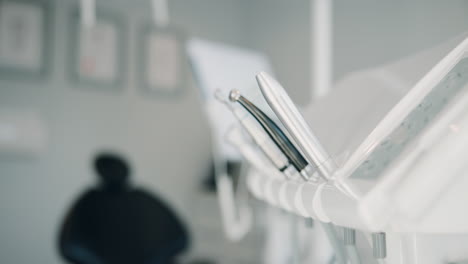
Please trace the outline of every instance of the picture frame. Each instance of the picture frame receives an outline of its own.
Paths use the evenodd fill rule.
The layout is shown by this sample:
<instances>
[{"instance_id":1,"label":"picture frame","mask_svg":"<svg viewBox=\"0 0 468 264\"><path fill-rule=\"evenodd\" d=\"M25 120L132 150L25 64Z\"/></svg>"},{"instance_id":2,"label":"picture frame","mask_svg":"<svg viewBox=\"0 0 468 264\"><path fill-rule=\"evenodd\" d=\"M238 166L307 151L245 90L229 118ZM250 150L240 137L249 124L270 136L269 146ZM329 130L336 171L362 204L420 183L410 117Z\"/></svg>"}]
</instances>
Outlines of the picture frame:
<instances>
[{"instance_id":1,"label":"picture frame","mask_svg":"<svg viewBox=\"0 0 468 264\"><path fill-rule=\"evenodd\" d=\"M126 79L127 70L126 61L126 29L123 17L116 13L111 12L98 9L96 12L96 24L89 28L81 27L80 14L79 9L73 9L70 18L69 33L70 31L69 45L70 49L69 56L68 70L71 81L77 86L84 88L113 91L122 90Z\"/></svg>"},{"instance_id":2,"label":"picture frame","mask_svg":"<svg viewBox=\"0 0 468 264\"><path fill-rule=\"evenodd\" d=\"M186 38L183 33L174 27L158 27L151 23L146 23L140 27L138 39L137 70L137 77L139 81L139 86L145 94L162 97L170 97L175 98L182 94L187 81L187 62L184 47Z\"/></svg>"},{"instance_id":3,"label":"picture frame","mask_svg":"<svg viewBox=\"0 0 468 264\"><path fill-rule=\"evenodd\" d=\"M0 77L3 79L43 79L50 73L52 61L53 37L53 17L52 2L45 0L0 0Z\"/></svg>"}]
</instances>

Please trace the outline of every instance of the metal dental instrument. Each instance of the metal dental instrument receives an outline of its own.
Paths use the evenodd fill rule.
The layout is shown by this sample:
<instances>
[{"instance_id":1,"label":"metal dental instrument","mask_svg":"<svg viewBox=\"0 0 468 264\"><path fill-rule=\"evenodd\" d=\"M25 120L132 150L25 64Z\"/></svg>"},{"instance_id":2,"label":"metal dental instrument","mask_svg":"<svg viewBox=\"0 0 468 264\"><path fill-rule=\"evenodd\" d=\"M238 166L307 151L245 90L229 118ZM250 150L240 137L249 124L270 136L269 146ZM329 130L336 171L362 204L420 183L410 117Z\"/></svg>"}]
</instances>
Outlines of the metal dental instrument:
<instances>
[{"instance_id":1,"label":"metal dental instrument","mask_svg":"<svg viewBox=\"0 0 468 264\"><path fill-rule=\"evenodd\" d=\"M269 137L265 133L260 125L251 117L245 116L245 112L239 108L234 107L234 106L231 102L227 101L220 90L216 90L215 95L216 99L227 106L227 107L233 114L238 120L262 151L265 155L277 169L285 174L289 178L293 177L296 172L294 168L290 164L287 158Z\"/></svg>"},{"instance_id":2,"label":"metal dental instrument","mask_svg":"<svg viewBox=\"0 0 468 264\"><path fill-rule=\"evenodd\" d=\"M312 168L305 159L302 155L295 147L283 132L276 124L276 123L251 102L241 95L238 90L232 90L229 95L229 99L233 102L237 102L243 106L259 123L274 142L278 147L286 156L291 164L299 171L301 176L307 181L313 179L313 174Z\"/></svg>"}]
</instances>

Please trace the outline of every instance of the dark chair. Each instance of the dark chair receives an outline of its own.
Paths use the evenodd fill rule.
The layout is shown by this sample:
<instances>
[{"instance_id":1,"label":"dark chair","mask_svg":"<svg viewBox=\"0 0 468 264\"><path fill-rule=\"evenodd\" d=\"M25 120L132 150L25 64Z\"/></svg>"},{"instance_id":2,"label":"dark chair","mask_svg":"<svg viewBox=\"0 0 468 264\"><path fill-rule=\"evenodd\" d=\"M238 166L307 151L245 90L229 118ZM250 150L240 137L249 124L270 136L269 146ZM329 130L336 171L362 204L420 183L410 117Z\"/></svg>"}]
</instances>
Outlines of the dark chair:
<instances>
[{"instance_id":1,"label":"dark chair","mask_svg":"<svg viewBox=\"0 0 468 264\"><path fill-rule=\"evenodd\" d=\"M100 178L99 185L87 191L80 197L66 216L59 237L59 250L64 259L74 264L170 264L175 263L175 258L186 250L189 244L189 235L184 225L165 202L142 190L130 187L128 178L131 171L123 159L113 154L100 154L95 161L95 168Z\"/></svg>"}]
</instances>

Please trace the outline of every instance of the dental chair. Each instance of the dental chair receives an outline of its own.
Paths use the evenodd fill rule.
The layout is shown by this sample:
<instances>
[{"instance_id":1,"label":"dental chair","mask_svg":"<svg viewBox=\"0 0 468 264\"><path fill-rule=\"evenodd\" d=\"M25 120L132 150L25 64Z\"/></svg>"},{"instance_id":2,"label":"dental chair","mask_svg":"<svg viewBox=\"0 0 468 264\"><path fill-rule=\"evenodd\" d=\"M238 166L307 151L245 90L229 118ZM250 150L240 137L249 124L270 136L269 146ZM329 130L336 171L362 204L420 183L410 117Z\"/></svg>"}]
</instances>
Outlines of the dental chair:
<instances>
[{"instance_id":1,"label":"dental chair","mask_svg":"<svg viewBox=\"0 0 468 264\"><path fill-rule=\"evenodd\" d=\"M60 254L67 262L75 264L170 264L177 263L175 259L189 247L189 235L185 226L172 210L167 203L149 193L134 187L129 182L130 169L125 160L117 155L109 153L105 153L97 156L94 163L95 169L99 177L99 183L85 192L75 203L65 218L60 232L58 245Z\"/></svg>"}]
</instances>

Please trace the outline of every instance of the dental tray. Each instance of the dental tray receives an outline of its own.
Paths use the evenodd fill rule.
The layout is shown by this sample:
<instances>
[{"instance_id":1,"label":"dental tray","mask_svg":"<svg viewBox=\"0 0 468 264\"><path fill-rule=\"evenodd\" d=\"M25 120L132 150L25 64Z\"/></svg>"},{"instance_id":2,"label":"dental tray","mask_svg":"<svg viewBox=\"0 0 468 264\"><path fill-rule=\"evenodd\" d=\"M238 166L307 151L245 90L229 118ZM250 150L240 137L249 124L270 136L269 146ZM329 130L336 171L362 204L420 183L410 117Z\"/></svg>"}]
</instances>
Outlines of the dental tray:
<instances>
[{"instance_id":1,"label":"dental tray","mask_svg":"<svg viewBox=\"0 0 468 264\"><path fill-rule=\"evenodd\" d=\"M325 164L330 181L322 191L321 206L322 213L334 223L359 227L375 231L390 229L394 231L451 233L449 232L468 232L468 213L462 209L464 201L468 201L468 161L468 85L468 39L465 39L436 65L394 106L344 164L341 168L327 165L330 160L329 156L316 139L313 133L282 87L277 83L270 82L261 88L266 100L286 129L292 140L311 163L315 163L318 169ZM297 212L315 216L315 208L308 210L318 186L303 186L295 183L290 197L298 197L303 210L292 209ZM283 183L278 183L276 190L266 192L276 204L282 206L280 189ZM338 181L354 194L348 199L341 195L335 187ZM314 160L310 157L321 158Z\"/></svg>"}]
</instances>

